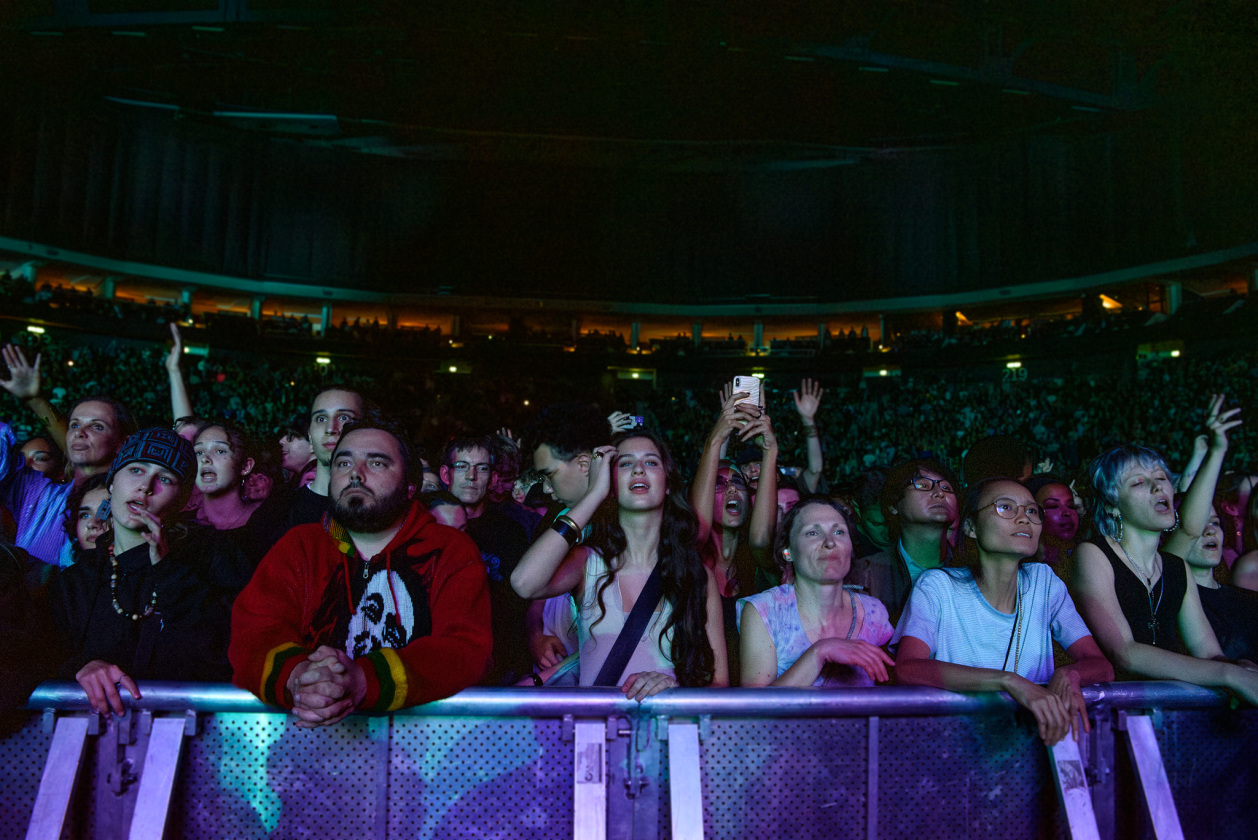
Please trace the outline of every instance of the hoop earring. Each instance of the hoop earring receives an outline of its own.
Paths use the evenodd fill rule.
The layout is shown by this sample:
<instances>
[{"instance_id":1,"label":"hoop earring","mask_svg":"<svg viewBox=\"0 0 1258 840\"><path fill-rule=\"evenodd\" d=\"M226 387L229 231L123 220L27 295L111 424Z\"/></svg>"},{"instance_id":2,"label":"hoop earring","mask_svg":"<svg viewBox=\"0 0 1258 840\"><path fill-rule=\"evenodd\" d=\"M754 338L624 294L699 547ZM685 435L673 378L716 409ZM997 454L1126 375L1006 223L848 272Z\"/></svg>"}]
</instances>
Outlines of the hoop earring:
<instances>
[{"instance_id":1,"label":"hoop earring","mask_svg":"<svg viewBox=\"0 0 1258 840\"><path fill-rule=\"evenodd\" d=\"M1175 510L1175 524L1171 527L1167 529L1163 529L1165 533L1169 533L1177 530L1180 526L1180 520L1178 514L1178 510Z\"/></svg>"},{"instance_id":2,"label":"hoop earring","mask_svg":"<svg viewBox=\"0 0 1258 840\"><path fill-rule=\"evenodd\" d=\"M1116 512L1115 516L1117 520L1118 530L1116 541L1121 542L1123 534L1123 525L1122 521L1121 512Z\"/></svg>"}]
</instances>

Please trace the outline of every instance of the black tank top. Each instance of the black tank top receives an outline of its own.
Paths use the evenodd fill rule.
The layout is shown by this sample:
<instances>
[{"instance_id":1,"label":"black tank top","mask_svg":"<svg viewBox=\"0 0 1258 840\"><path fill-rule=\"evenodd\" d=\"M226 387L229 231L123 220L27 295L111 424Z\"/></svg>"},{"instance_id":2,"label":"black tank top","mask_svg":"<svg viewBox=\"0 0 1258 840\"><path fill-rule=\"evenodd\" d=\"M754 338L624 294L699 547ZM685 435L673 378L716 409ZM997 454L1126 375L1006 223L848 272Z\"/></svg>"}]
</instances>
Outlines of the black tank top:
<instances>
[{"instance_id":1,"label":"black tank top","mask_svg":"<svg viewBox=\"0 0 1258 840\"><path fill-rule=\"evenodd\" d=\"M1161 550L1162 574L1151 590L1146 590L1144 583L1112 549L1103 537L1090 541L1105 554L1114 570L1115 592L1135 641L1175 652L1183 652L1178 626L1178 616L1187 590L1187 575L1182 558Z\"/></svg>"}]
</instances>

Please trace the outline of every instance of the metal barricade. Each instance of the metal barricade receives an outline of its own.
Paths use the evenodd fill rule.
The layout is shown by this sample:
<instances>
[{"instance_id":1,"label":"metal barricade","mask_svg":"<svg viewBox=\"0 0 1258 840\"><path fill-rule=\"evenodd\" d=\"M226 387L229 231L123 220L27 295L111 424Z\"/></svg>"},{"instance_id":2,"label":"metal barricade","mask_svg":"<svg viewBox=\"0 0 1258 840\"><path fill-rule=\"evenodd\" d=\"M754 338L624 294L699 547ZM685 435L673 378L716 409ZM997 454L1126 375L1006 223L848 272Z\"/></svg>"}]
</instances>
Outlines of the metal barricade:
<instances>
[{"instance_id":1,"label":"metal barricade","mask_svg":"<svg viewBox=\"0 0 1258 840\"><path fill-rule=\"evenodd\" d=\"M1247 806L1258 745L1258 710L1228 710L1222 694L1181 683L1115 683L1086 689L1092 730L1077 752L1045 749L1024 713L1002 694L965 695L925 688L671 690L638 704L609 689L472 689L437 703L385 716L353 716L330 728L298 729L289 717L230 686L147 683L124 717L101 718L88 711L84 695L74 683L47 683L34 693L28 724L0 743L0 837L140 837L553 838L641 840L712 838L1151 837L1174 836L1222 838L1258 836L1258 811Z\"/></svg>"}]
</instances>

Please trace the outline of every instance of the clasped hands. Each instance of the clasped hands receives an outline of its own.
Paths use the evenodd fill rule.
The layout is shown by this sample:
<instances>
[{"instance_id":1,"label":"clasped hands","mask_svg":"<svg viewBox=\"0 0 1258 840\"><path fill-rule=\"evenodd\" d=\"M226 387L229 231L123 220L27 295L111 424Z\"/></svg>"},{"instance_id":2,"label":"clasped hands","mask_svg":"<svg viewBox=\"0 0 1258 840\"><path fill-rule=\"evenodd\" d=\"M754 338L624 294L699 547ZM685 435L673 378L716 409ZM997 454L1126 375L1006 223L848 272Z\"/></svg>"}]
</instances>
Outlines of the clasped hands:
<instances>
[{"instance_id":1,"label":"clasped hands","mask_svg":"<svg viewBox=\"0 0 1258 840\"><path fill-rule=\"evenodd\" d=\"M324 645L318 648L303 662L294 667L285 686L293 700L293 713L298 718L296 725L305 729L337 723L355 709L362 702L366 692L366 679L361 667L343 651Z\"/></svg>"}]
</instances>

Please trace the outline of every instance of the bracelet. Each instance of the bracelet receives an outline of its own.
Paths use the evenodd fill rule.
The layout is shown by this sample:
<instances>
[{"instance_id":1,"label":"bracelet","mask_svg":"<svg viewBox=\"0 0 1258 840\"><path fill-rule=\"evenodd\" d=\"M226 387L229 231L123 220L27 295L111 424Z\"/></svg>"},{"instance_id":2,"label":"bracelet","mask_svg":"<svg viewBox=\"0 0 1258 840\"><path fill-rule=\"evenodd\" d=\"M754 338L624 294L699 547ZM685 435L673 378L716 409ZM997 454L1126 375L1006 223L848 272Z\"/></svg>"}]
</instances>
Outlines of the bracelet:
<instances>
[{"instance_id":1,"label":"bracelet","mask_svg":"<svg viewBox=\"0 0 1258 840\"><path fill-rule=\"evenodd\" d=\"M816 426L805 426L806 436L810 438L819 438L819 432Z\"/></svg>"},{"instance_id":2,"label":"bracelet","mask_svg":"<svg viewBox=\"0 0 1258 840\"><path fill-rule=\"evenodd\" d=\"M530 675L532 679L533 685L536 687L540 687L544 686L544 682L538 673L532 672Z\"/></svg>"},{"instance_id":3,"label":"bracelet","mask_svg":"<svg viewBox=\"0 0 1258 840\"><path fill-rule=\"evenodd\" d=\"M552 530L556 532L566 540L570 548L576 546L579 542L581 538L581 532L569 517L562 516L556 518L552 526Z\"/></svg>"},{"instance_id":4,"label":"bracelet","mask_svg":"<svg viewBox=\"0 0 1258 840\"><path fill-rule=\"evenodd\" d=\"M556 521L561 521L567 524L571 528L576 531L579 535L583 535L583 530L568 514L562 514L556 517ZM578 542L581 541L579 537Z\"/></svg>"}]
</instances>

